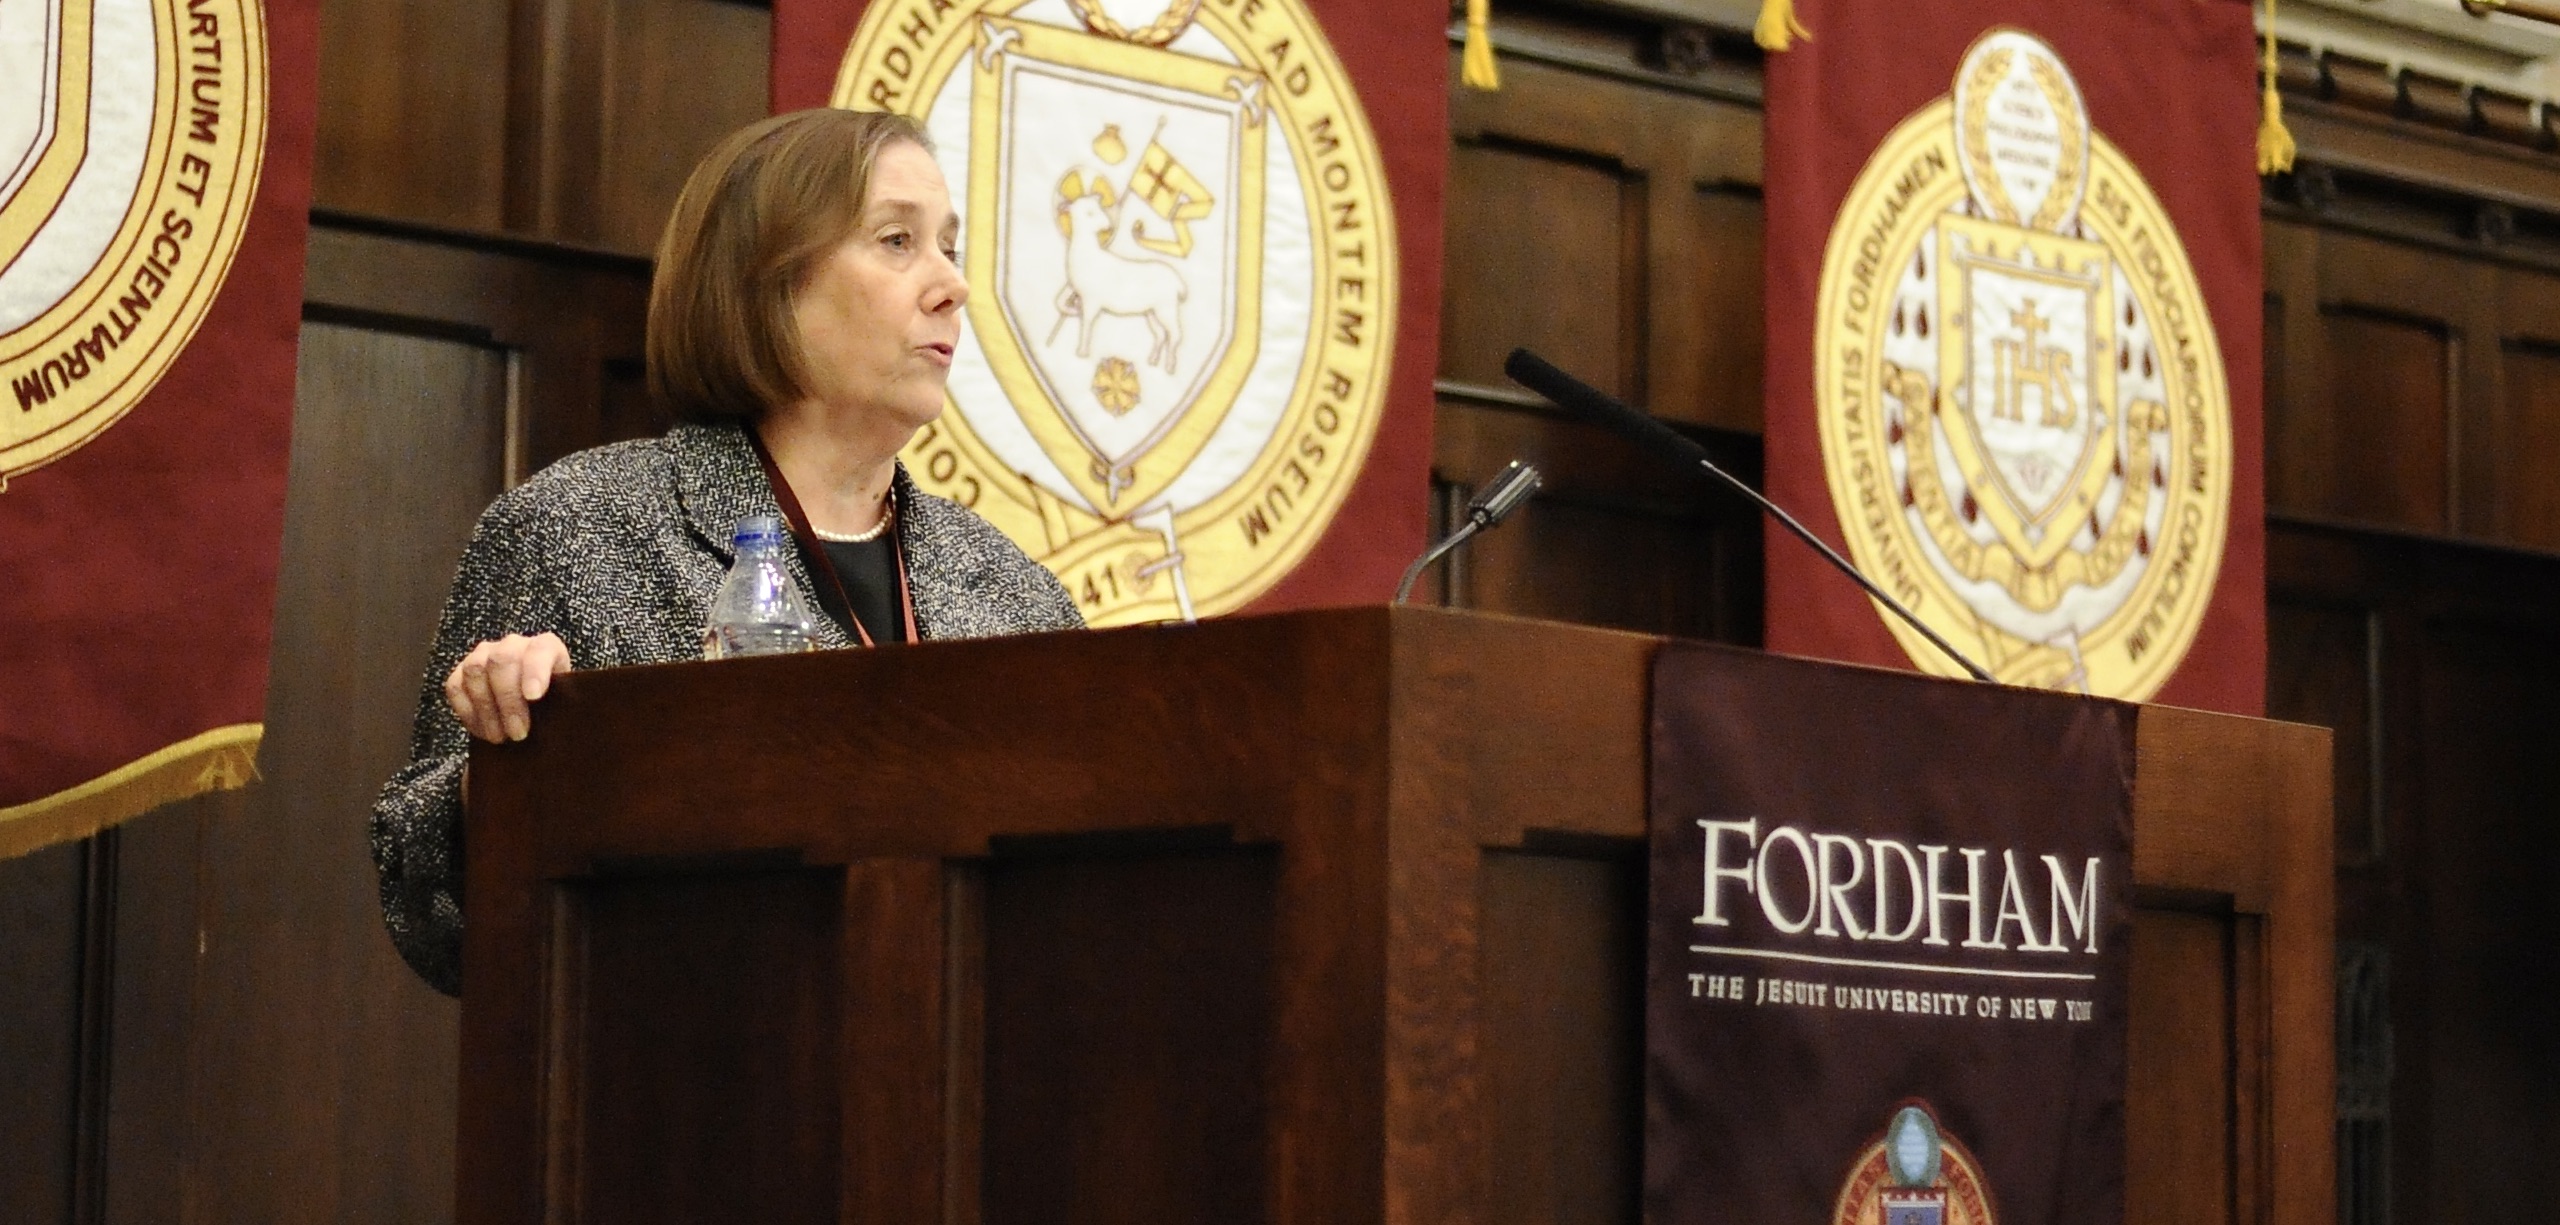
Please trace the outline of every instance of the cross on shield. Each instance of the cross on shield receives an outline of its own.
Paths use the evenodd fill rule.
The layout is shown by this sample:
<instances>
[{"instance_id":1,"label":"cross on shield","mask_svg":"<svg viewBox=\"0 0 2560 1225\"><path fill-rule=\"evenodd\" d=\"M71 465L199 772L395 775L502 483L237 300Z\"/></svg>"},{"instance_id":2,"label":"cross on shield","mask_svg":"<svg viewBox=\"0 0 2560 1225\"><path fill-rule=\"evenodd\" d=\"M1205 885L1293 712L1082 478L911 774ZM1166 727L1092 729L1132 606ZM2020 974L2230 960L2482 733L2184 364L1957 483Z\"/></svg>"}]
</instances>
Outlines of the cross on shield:
<instances>
[{"instance_id":1,"label":"cross on shield","mask_svg":"<svg viewBox=\"0 0 2560 1225\"><path fill-rule=\"evenodd\" d=\"M1946 437L1982 515L2028 570L2049 566L2090 518L2112 469L2121 427L2115 403L2114 277L2107 251L2100 243L1951 215L1940 222L1939 317L1958 323L1940 331L1940 378L1954 407Z\"/></svg>"}]
</instances>

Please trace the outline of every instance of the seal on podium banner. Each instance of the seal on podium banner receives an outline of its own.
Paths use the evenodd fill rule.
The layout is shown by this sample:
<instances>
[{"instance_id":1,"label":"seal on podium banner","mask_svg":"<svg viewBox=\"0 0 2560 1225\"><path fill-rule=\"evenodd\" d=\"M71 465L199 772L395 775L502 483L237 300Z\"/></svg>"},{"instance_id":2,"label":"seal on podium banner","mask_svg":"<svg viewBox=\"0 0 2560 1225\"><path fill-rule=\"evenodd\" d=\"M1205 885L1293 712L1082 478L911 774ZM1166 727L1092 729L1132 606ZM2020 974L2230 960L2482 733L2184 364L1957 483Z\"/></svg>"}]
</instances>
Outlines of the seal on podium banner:
<instances>
[{"instance_id":1,"label":"seal on podium banner","mask_svg":"<svg viewBox=\"0 0 2560 1225\"><path fill-rule=\"evenodd\" d=\"M1897 1110L1881 1138L1862 1151L1853 1162L1834 1208L1831 1225L1995 1225L1992 1197L1981 1172L1965 1148L1944 1133L1928 1104L1914 1101Z\"/></svg>"}]
</instances>

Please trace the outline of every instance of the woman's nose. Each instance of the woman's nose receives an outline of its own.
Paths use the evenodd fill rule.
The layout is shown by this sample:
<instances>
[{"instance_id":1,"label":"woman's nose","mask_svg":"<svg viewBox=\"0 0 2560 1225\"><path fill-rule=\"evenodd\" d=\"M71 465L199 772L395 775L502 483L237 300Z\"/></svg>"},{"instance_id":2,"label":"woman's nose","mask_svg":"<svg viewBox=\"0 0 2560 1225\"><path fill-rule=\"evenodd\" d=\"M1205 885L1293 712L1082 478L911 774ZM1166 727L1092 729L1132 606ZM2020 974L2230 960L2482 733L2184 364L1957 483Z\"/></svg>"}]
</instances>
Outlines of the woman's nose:
<instances>
[{"instance_id":1,"label":"woman's nose","mask_svg":"<svg viewBox=\"0 0 2560 1225\"><path fill-rule=\"evenodd\" d=\"M951 257L937 252L936 258L940 266L929 290L925 305L928 313L939 313L946 310L956 310L965 303L969 295L969 286L963 271Z\"/></svg>"}]
</instances>

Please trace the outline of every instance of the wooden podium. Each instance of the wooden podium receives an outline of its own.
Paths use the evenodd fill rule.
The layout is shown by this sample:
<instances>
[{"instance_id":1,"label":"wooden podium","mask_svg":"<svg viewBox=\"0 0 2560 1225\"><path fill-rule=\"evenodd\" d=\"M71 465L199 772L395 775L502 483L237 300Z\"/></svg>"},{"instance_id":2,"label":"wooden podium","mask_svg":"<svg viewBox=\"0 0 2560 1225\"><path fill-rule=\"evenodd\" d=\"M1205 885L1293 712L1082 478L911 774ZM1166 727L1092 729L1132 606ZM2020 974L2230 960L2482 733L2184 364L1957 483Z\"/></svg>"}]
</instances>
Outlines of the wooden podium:
<instances>
[{"instance_id":1,"label":"wooden podium","mask_svg":"<svg viewBox=\"0 0 2560 1225\"><path fill-rule=\"evenodd\" d=\"M574 674L556 684L528 742L475 750L470 812L458 1216L465 1224L676 1221L831 1222L1635 1222L1639 1212L1647 690L1658 638L1437 611L1371 608L1159 628ZM2329 757L2326 730L2150 707L2139 718L2128 1222L2326 1225L2333 1219Z\"/></svg>"}]
</instances>

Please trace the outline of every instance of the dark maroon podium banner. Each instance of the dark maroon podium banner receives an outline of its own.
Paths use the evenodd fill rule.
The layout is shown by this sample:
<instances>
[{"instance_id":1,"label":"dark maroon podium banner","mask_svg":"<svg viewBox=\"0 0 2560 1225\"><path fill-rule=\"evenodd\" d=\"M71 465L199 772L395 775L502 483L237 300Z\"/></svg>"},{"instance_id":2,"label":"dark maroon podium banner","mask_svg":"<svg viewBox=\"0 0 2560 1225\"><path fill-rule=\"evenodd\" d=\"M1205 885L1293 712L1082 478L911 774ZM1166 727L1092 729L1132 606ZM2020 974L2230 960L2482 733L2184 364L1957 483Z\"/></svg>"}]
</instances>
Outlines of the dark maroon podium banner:
<instances>
[{"instance_id":1,"label":"dark maroon podium banner","mask_svg":"<svg viewBox=\"0 0 2560 1225\"><path fill-rule=\"evenodd\" d=\"M1673 644L1659 655L1654 678L1645 1146L1645 1217L1656 1225L1744 1221L1831 1222L1835 1225L2120 1225L2123 1210L2133 708L2117 703Z\"/></svg>"}]
</instances>

